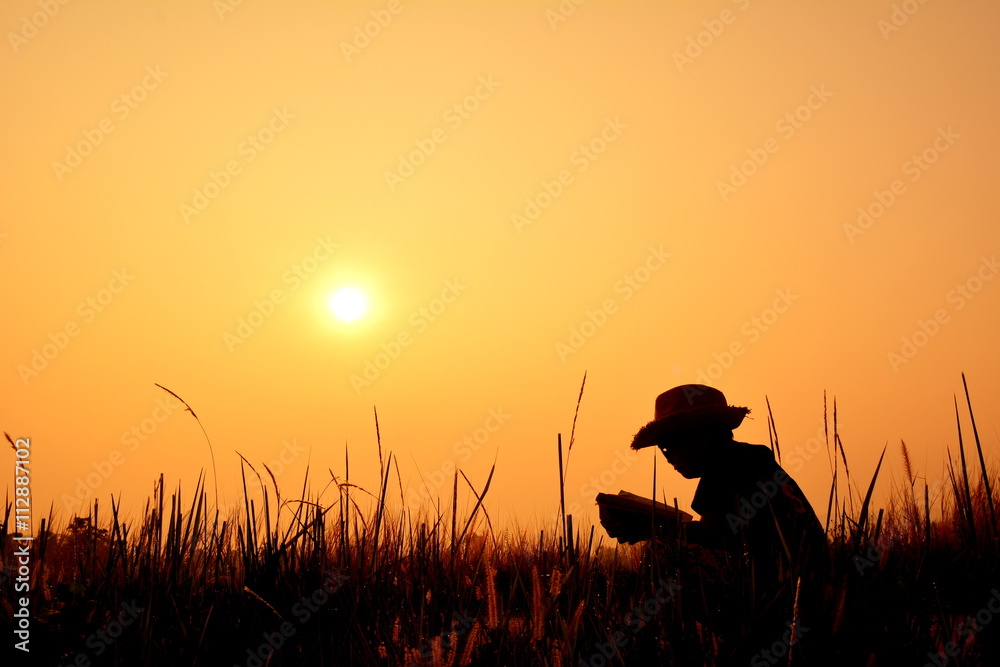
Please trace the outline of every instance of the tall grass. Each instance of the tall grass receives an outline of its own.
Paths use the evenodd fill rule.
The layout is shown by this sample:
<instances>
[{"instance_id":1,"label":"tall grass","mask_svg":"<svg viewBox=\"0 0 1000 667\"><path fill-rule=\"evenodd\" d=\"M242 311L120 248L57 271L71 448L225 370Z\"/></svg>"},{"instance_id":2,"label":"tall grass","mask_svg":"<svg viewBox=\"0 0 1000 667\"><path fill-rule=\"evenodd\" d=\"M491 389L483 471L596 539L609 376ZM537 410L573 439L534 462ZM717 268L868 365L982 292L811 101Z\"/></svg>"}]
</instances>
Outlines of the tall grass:
<instances>
[{"instance_id":1,"label":"tall grass","mask_svg":"<svg viewBox=\"0 0 1000 667\"><path fill-rule=\"evenodd\" d=\"M161 475L139 519L127 522L113 496L108 511L96 500L88 516L73 516L56 531L51 512L32 545L32 663L50 665L71 664L81 652L95 665L489 665L720 664L719 649L727 643L704 565L675 539L631 547L610 543L599 526L576 531L565 512L564 491L573 436L567 449L557 440L558 485L550 494L560 507L560 522L531 534L517 529L495 530L487 512L494 469L477 484L458 471L448 497L423 513L407 511L396 456L383 453L379 434L380 485L372 492L350 482L350 459L345 448L344 476L330 472L317 493L309 469L295 495L288 496L265 465L262 472L241 455L243 507L224 517L210 502L203 475L188 489L166 489ZM1000 583L1000 555L993 495L998 472L989 470L968 400L979 466L970 471L959 421L958 462L948 455L948 482L936 493L920 477L903 442L898 453L907 479L876 512L873 500L883 466L895 459L895 449L884 449L863 490L852 485L834 411L828 522L832 573L827 585L829 645L822 654L793 653L795 664L921 665L955 645L945 664L981 664L997 657L999 623L970 625ZM13 602L11 503L7 502L0 532L5 577L0 577L0 618L10 627ZM89 640L131 602L143 611L99 657ZM725 609L733 617L752 617L752 609ZM778 439L771 415L768 426L775 447ZM260 503L250 498L253 487L260 491ZM789 603L788 618L799 619Z\"/></svg>"}]
</instances>

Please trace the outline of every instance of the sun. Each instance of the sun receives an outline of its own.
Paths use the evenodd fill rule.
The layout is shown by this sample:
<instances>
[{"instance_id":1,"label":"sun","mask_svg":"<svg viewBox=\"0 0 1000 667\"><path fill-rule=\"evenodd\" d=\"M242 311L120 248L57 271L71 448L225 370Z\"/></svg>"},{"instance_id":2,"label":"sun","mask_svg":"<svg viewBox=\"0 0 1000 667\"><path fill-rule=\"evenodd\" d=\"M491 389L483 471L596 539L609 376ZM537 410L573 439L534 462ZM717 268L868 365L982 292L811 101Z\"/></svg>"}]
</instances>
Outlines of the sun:
<instances>
[{"instance_id":1,"label":"sun","mask_svg":"<svg viewBox=\"0 0 1000 667\"><path fill-rule=\"evenodd\" d=\"M331 296L328 301L328 305L335 317L344 322L354 322L364 315L367 310L367 300L364 294L359 290L353 287L342 287Z\"/></svg>"}]
</instances>

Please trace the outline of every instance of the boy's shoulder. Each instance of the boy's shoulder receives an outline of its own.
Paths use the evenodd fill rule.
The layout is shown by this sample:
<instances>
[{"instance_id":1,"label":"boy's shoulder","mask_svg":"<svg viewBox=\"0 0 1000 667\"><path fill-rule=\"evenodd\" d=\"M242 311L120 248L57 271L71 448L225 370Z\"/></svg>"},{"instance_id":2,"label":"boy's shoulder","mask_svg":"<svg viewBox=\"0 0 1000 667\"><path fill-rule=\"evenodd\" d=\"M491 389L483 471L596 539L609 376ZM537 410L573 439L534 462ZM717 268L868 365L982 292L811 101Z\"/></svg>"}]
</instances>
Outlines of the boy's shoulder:
<instances>
[{"instance_id":1,"label":"boy's shoulder","mask_svg":"<svg viewBox=\"0 0 1000 667\"><path fill-rule=\"evenodd\" d=\"M734 441L731 445L727 446L724 452L720 452L718 464L722 467L741 476L763 471L770 473L779 467L771 449L767 446Z\"/></svg>"}]
</instances>

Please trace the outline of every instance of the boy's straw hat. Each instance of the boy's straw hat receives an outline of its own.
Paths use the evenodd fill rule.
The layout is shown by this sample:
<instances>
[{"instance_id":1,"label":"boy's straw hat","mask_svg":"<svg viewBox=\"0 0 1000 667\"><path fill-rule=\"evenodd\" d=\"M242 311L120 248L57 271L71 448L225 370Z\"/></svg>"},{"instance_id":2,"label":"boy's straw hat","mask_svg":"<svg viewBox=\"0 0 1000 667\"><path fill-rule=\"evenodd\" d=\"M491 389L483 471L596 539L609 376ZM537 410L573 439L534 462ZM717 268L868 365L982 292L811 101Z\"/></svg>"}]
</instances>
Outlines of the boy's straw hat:
<instances>
[{"instance_id":1,"label":"boy's straw hat","mask_svg":"<svg viewBox=\"0 0 1000 667\"><path fill-rule=\"evenodd\" d=\"M730 406L722 392L714 388L698 384L689 384L675 387L661 394L655 400L654 419L641 428L631 443L632 449L639 449L657 444L658 437L677 431L705 426L717 426L732 430L739 426L750 411L747 407Z\"/></svg>"}]
</instances>

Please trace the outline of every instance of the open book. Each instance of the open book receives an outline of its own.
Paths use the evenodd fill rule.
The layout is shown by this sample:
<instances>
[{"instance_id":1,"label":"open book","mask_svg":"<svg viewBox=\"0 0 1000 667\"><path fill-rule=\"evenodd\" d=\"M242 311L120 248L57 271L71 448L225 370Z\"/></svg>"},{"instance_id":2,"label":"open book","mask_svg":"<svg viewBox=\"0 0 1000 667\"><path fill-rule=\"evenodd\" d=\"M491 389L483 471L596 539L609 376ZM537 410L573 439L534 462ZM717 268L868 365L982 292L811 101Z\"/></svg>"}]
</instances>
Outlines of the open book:
<instances>
[{"instance_id":1,"label":"open book","mask_svg":"<svg viewBox=\"0 0 1000 667\"><path fill-rule=\"evenodd\" d=\"M693 517L688 513L653 500L622 490L615 495L600 492L596 497L601 523L609 535L619 541L632 544L650 538L652 534L654 517L658 531L672 532L678 524L692 521Z\"/></svg>"}]
</instances>

